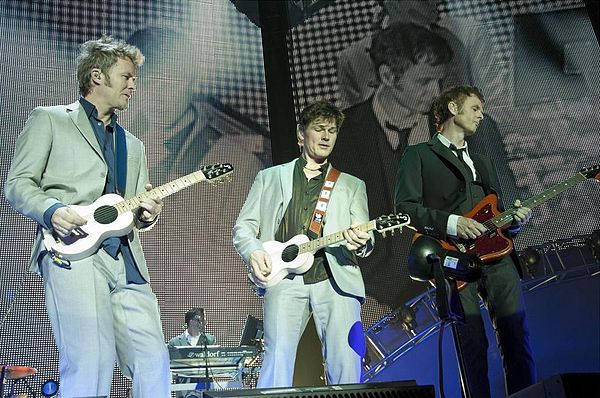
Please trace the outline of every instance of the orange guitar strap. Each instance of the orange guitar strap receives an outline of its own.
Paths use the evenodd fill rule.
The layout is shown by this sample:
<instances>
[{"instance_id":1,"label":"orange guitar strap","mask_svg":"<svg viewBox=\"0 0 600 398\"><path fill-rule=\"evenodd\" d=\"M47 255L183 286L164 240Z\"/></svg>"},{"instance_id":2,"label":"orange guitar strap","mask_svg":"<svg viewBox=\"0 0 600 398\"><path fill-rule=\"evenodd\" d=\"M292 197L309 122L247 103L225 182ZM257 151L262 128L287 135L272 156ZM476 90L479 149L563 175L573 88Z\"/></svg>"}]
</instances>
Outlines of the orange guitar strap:
<instances>
[{"instance_id":1,"label":"orange guitar strap","mask_svg":"<svg viewBox=\"0 0 600 398\"><path fill-rule=\"evenodd\" d=\"M315 237L319 237L321 232L322 224L323 219L324 219L332 191L341 172L335 168L331 167L327 175L319 196L311 221L309 228L309 231L315 234Z\"/></svg>"}]
</instances>

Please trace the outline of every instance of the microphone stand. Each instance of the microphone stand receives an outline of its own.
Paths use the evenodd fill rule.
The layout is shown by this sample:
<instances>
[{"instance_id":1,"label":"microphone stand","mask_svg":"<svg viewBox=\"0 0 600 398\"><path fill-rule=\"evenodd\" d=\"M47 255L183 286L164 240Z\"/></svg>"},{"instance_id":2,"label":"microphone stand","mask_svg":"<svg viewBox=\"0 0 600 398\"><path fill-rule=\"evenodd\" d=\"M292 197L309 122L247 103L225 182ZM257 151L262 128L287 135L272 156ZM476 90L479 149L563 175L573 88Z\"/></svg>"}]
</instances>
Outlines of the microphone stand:
<instances>
[{"instance_id":1,"label":"microphone stand","mask_svg":"<svg viewBox=\"0 0 600 398\"><path fill-rule=\"evenodd\" d=\"M442 362L441 340L444 328L446 324L450 324L452 332L457 360L462 392L464 398L472 398L468 380L467 369L457 327L458 322L464 323L465 318L464 311L460 302L459 292L455 281L446 279L441 264L441 259L435 254L429 254L426 258L428 262L432 267L435 284L436 298L436 305L439 316L442 322L440 329L439 354L439 380L440 396L444 397L442 369Z\"/></svg>"},{"instance_id":2,"label":"microphone stand","mask_svg":"<svg viewBox=\"0 0 600 398\"><path fill-rule=\"evenodd\" d=\"M205 368L205 390L208 391L209 389L209 370L208 365L209 367L208 356L208 339L205 333L206 332L202 332L200 336L200 338L202 341L204 354Z\"/></svg>"},{"instance_id":3,"label":"microphone stand","mask_svg":"<svg viewBox=\"0 0 600 398\"><path fill-rule=\"evenodd\" d=\"M0 364L1 369L0 376L0 397L4 398L4 382L6 371L6 365L2 364L1 366Z\"/></svg>"}]
</instances>

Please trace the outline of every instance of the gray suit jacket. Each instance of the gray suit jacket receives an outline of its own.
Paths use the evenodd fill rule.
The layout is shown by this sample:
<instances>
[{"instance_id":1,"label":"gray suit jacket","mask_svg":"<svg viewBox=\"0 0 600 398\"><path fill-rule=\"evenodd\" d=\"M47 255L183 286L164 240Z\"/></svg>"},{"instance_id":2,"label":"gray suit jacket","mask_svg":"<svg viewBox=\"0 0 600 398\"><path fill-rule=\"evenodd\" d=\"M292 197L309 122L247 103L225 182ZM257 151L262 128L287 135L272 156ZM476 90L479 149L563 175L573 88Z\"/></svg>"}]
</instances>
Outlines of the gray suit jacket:
<instances>
[{"instance_id":1,"label":"gray suit jacket","mask_svg":"<svg viewBox=\"0 0 600 398\"><path fill-rule=\"evenodd\" d=\"M249 265L249 259L252 252L262 248L262 242L273 240L292 196L293 172L296 160L263 170L257 175L244 205L241 210L233 230L233 244L245 263ZM323 222L323 236L349 228L352 223L364 223L369 221L367 197L365 184L362 180L342 172L331 195L326 215ZM336 283L343 292L363 300L365 296L365 288L361 273L357 263L356 253L349 251L342 242L325 248L326 256ZM373 248L374 236L371 231L371 242L361 256L368 256Z\"/></svg>"},{"instance_id":2,"label":"gray suit jacket","mask_svg":"<svg viewBox=\"0 0 600 398\"><path fill-rule=\"evenodd\" d=\"M66 106L39 107L33 110L17 140L15 152L5 186L5 194L8 201L17 211L38 223L38 227L30 261L30 271L39 272L37 261L40 253L45 249L42 238L41 228L44 224L43 215L48 208L58 202L67 205L89 205L102 195L107 175L107 166L104 160L101 149L84 110L78 101ZM148 181L148 174L143 143L126 130L127 160L127 176L125 197L128 198L143 192ZM149 282L148 272L138 235L138 229L143 226L140 222L128 236L133 255L142 276Z\"/></svg>"}]
</instances>

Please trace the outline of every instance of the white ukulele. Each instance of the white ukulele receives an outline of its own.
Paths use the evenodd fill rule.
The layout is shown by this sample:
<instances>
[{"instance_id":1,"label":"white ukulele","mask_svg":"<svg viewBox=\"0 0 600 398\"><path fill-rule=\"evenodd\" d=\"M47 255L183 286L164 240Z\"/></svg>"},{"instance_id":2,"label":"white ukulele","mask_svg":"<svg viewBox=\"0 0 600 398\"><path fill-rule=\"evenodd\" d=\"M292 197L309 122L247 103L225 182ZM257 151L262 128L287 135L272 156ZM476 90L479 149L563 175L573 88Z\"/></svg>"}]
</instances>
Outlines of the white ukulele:
<instances>
[{"instance_id":1,"label":"white ukulele","mask_svg":"<svg viewBox=\"0 0 600 398\"><path fill-rule=\"evenodd\" d=\"M163 198L202 181L213 182L223 182L234 171L230 163L203 166L197 171L126 200L117 194L105 194L91 204L86 206L73 205L68 207L74 210L83 218L87 220L86 224L73 230L70 235L62 238L52 230L43 229L44 244L47 250L51 251L60 258L68 260L77 260L85 258L96 252L103 241L108 238L127 235L134 228L134 216L133 212L139 209L140 202L145 198Z\"/></svg>"},{"instance_id":2,"label":"white ukulele","mask_svg":"<svg viewBox=\"0 0 600 398\"><path fill-rule=\"evenodd\" d=\"M289 274L302 274L309 270L312 266L314 259L314 253L320 249L334 244L343 241L343 230L314 240L310 241L308 236L301 234L295 236L286 242L282 243L274 240L262 243L263 248L270 256L272 263L272 268L271 272L267 277L267 283L263 282L256 279L252 273L247 274L249 278L258 288L267 288L275 285L283 279ZM410 216L403 214L391 214L382 216L356 227L363 232L368 232L375 229L385 237L386 232L401 228L410 224Z\"/></svg>"}]
</instances>

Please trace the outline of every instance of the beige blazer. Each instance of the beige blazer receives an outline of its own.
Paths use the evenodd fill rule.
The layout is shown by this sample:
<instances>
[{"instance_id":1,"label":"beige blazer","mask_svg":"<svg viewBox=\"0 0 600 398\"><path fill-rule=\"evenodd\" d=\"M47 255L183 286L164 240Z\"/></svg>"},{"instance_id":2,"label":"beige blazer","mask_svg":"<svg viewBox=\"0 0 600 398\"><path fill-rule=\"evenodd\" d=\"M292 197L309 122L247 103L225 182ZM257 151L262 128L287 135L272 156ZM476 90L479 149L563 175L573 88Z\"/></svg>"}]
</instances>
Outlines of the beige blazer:
<instances>
[{"instance_id":1,"label":"beige blazer","mask_svg":"<svg viewBox=\"0 0 600 398\"><path fill-rule=\"evenodd\" d=\"M38 226L30 260L30 271L39 272L37 261L39 255L45 248L43 243L41 230L44 212L51 206L57 203L68 205L89 205L102 195L106 180L107 168L101 149L84 110L78 101L66 106L39 107L33 110L17 140L15 152L5 186L5 196L14 209L38 223ZM125 197L128 198L143 192L148 181L148 174L144 147L141 141L126 131L127 159L127 176ZM138 237L139 224L128 236L133 255L142 276L149 282L147 266Z\"/></svg>"},{"instance_id":2,"label":"beige blazer","mask_svg":"<svg viewBox=\"0 0 600 398\"><path fill-rule=\"evenodd\" d=\"M288 163L263 170L258 173L244 205L241 210L233 230L233 244L244 261L247 265L251 254L254 250L262 249L262 242L273 240L292 196L293 172L296 160ZM366 187L363 181L348 174L341 173L332 192L326 215L323 222L323 236L349 228L352 223L364 223L369 221ZM365 288L360 269L357 263L356 254L347 249L341 242L325 249L326 256L336 283L344 293L357 297L362 301L365 297ZM365 251L359 254L363 256L369 255L373 248L374 236L371 231L371 239Z\"/></svg>"}]
</instances>

